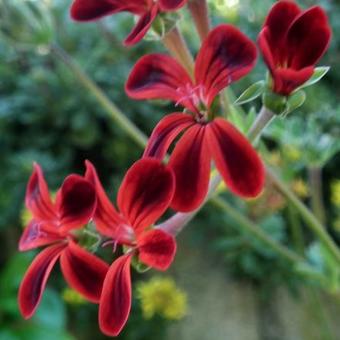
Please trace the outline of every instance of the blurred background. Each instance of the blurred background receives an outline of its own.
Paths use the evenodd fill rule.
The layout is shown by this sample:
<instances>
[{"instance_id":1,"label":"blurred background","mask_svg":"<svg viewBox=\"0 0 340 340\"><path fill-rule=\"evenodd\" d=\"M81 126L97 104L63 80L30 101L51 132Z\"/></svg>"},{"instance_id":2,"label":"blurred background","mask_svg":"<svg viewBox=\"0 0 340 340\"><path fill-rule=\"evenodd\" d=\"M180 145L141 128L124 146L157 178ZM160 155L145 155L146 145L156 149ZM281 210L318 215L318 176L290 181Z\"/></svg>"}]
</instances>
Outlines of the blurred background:
<instances>
[{"instance_id":1,"label":"blurred background","mask_svg":"<svg viewBox=\"0 0 340 340\"><path fill-rule=\"evenodd\" d=\"M97 306L88 303L66 286L57 265L50 279L42 302L35 316L30 321L24 321L18 311L16 294L21 280L36 252L18 253L17 244L28 217L23 204L26 183L31 173L33 161L40 162L52 191L57 189L66 175L73 172L84 173L84 159L90 159L95 165L105 186L113 199L125 171L142 153L140 147L119 127L79 80L79 69L90 77L121 110L148 136L158 120L174 108L161 101L139 102L128 99L124 92L124 83L133 65L140 56L148 52L165 51L161 44L153 41L151 36L133 48L124 49L121 43L134 22L130 15L120 14L95 23L81 24L70 21L68 11L71 0L1 0L0 5L0 299L0 340L33 340L106 339L100 334L97 323ZM168 339L189 340L193 339L268 340L340 339L340 327L337 319L340 314L340 268L311 234L297 214L268 182L265 191L257 200L247 202L237 199L221 188L222 193L232 206L258 224L271 237L293 249L304 251L315 268L326 275L327 281L316 283L312 274L296 269L246 232L237 221L211 204L206 206L179 237L178 253L172 269L163 275L152 271L142 275L134 273L134 298L131 316L119 339L139 340ZM340 246L340 158L339 147L340 125L340 20L340 0L311 1L299 0L302 7L321 4L329 14L334 34L330 49L320 64L332 66L328 75L318 84L307 89L307 100L303 106L285 119L278 119L266 132L260 147L263 158L272 165L297 195L314 210L336 242ZM267 0L210 0L209 4L214 24L229 22L235 24L254 40L273 1ZM187 10L182 9L184 19L179 24L194 54L199 49L199 41ZM265 69L260 59L257 68L232 88L239 95L247 86L263 78ZM260 101L243 107L247 115L253 115L260 107ZM103 251L102 257L110 259L109 252Z\"/></svg>"}]
</instances>

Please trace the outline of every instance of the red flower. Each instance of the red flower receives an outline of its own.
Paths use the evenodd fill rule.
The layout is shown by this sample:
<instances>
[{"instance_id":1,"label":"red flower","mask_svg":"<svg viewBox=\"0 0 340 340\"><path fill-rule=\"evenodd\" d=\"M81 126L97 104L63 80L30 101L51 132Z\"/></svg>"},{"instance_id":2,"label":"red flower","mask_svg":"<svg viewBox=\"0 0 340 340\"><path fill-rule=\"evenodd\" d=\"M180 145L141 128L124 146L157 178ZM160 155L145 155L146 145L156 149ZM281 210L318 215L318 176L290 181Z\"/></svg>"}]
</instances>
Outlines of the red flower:
<instances>
[{"instance_id":1,"label":"red flower","mask_svg":"<svg viewBox=\"0 0 340 340\"><path fill-rule=\"evenodd\" d=\"M112 336L118 335L126 323L131 307L131 288L130 265L133 256L137 255L140 262L159 270L166 270L173 260L176 250L176 245L174 237L159 229L149 229L169 206L174 193L174 176L171 170L163 165L157 159L145 158L136 162L127 172L118 192L118 200L119 213L111 203L103 190L94 167L88 161L86 176L96 187L98 203L94 219L99 232L113 239L115 243L129 246L128 252L114 261L105 277L99 308L99 323L101 331L107 335Z\"/></svg>"},{"instance_id":2,"label":"red flower","mask_svg":"<svg viewBox=\"0 0 340 340\"><path fill-rule=\"evenodd\" d=\"M81 21L85 21L96 20L104 16L111 15L120 12L129 12L135 15L139 16L139 20L124 42L127 45L132 45L138 43L145 35L151 26L156 17L160 13L174 11L184 6L187 0L75 0L72 5L71 10L71 16L74 20Z\"/></svg>"},{"instance_id":3,"label":"red flower","mask_svg":"<svg viewBox=\"0 0 340 340\"><path fill-rule=\"evenodd\" d=\"M169 147L178 135L184 131L183 135L177 144L170 158L169 164L174 171L176 179L176 191L171 207L179 211L191 211L198 207L202 202L207 193L212 159L232 192L244 197L256 197L262 189L264 184L264 170L263 165L256 152L248 141L232 124L221 118L214 118L211 108L214 99L221 90L250 72L256 61L256 48L253 42L237 29L230 25L220 25L211 32L203 43L195 62L195 77L194 82L185 70L176 60L169 56L158 54L144 56L137 62L128 79L126 86L126 91L129 96L136 99L169 99L185 107L194 114L174 113L169 115L161 120L152 133L143 156L163 159Z\"/></svg>"},{"instance_id":4,"label":"red flower","mask_svg":"<svg viewBox=\"0 0 340 340\"><path fill-rule=\"evenodd\" d=\"M272 8L259 35L258 42L265 61L269 69L273 79L273 91L282 95L288 95L298 87L304 83L312 76L315 65L325 52L329 44L331 36L331 32L325 12L318 5L307 10L303 11L292 1L278 1Z\"/></svg>"},{"instance_id":5,"label":"red flower","mask_svg":"<svg viewBox=\"0 0 340 340\"><path fill-rule=\"evenodd\" d=\"M47 245L49 246L36 256L26 273L20 286L18 300L21 313L26 318L32 317L40 301L49 276L53 267L59 258L63 275L68 284L90 301L99 302L104 278L108 270L108 265L100 259L83 249L75 243L72 231L83 226L92 218L96 207L96 194L93 186L89 181L82 177L74 174L67 177L57 194L55 204L51 200L45 180L40 166L35 163L33 173L29 181L26 194L26 207L32 213L33 217L29 224L25 229L19 243L19 250L24 251Z\"/></svg>"}]
</instances>

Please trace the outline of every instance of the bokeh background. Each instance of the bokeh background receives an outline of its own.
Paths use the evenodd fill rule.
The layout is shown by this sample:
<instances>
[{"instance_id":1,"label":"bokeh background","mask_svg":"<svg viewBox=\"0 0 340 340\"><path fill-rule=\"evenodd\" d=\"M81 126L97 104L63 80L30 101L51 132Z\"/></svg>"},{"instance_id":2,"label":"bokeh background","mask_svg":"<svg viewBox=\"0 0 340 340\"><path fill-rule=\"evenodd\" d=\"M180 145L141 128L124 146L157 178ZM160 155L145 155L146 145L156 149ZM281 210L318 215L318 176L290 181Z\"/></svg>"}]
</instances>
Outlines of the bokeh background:
<instances>
[{"instance_id":1,"label":"bokeh background","mask_svg":"<svg viewBox=\"0 0 340 340\"><path fill-rule=\"evenodd\" d=\"M68 12L71 0L42 0L29 2L22 0L1 0L0 7L0 307L0 340L26 340L106 339L99 333L97 322L97 307L87 303L65 285L57 266L53 272L42 302L35 316L30 321L24 321L19 314L16 298L18 285L36 252L19 253L17 249L18 240L28 218L23 203L26 184L32 170L32 161L40 163L53 192L70 172L83 173L85 159L91 160L96 166L104 184L113 199L125 171L142 153L140 147L118 126L77 78L67 62L57 53L60 46L69 56L143 132L149 134L159 119L173 110L172 106L160 101L138 102L129 99L124 92L124 83L132 66L140 56L148 52L165 51L160 43L149 39L132 48L124 49L121 43L132 25L132 16L121 14L95 23L78 24L70 20ZM131 316L119 339L142 340L165 339L194 340L261 340L340 339L339 317L340 313L340 268L314 238L282 196L268 183L265 193L255 201L244 203L226 192L222 193L231 205L256 222L274 239L292 248L304 248L310 260L320 272L326 273L329 281L316 284L312 274L297 270L243 230L234 219L209 203L180 235L178 255L171 270L164 274L153 272L134 274L134 298ZM320 3L328 12L334 34L330 50L319 65L331 65L330 73L317 85L307 89L307 102L284 120L279 118L266 132L260 149L264 159L274 167L302 200L314 207L335 241L340 245L340 156L339 152L340 120L339 94L340 90L340 0L311 1L299 0L299 4L305 7ZM225 22L236 24L254 40L273 1L269 0L210 0L209 4L214 24ZM188 13L184 8L181 27L194 54L199 49L199 41ZM251 74L232 88L238 95L250 84L264 77L265 69L261 60ZM248 115L253 115L261 104L257 102L243 106ZM101 256L109 258L111 254L104 250Z\"/></svg>"}]
</instances>

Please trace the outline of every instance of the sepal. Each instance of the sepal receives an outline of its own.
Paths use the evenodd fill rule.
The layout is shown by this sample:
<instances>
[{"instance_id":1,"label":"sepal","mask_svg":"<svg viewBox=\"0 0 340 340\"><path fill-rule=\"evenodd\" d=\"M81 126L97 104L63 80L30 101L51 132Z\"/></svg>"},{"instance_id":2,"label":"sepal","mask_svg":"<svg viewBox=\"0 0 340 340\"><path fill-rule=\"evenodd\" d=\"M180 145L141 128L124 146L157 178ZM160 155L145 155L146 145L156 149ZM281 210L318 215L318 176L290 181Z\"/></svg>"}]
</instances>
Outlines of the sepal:
<instances>
[{"instance_id":1,"label":"sepal","mask_svg":"<svg viewBox=\"0 0 340 340\"><path fill-rule=\"evenodd\" d=\"M266 81L262 80L255 83L250 86L238 97L234 103L236 105L242 105L246 103L250 102L254 100L263 94L265 90L265 82Z\"/></svg>"}]
</instances>

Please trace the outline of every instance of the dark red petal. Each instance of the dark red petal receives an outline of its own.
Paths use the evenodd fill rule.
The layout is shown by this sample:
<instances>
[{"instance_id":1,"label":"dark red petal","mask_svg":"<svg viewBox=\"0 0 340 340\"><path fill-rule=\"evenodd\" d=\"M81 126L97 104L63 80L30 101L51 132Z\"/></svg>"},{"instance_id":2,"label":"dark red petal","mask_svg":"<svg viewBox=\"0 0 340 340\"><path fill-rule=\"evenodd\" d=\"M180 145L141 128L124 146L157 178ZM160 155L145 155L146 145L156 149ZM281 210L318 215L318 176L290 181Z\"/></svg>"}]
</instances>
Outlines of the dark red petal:
<instances>
[{"instance_id":1,"label":"dark red petal","mask_svg":"<svg viewBox=\"0 0 340 340\"><path fill-rule=\"evenodd\" d=\"M176 242L174 237L159 229L155 229L141 235L138 239L139 260L147 265L159 270L163 271L167 269L171 264L175 256L176 252Z\"/></svg>"},{"instance_id":2,"label":"dark red petal","mask_svg":"<svg viewBox=\"0 0 340 340\"><path fill-rule=\"evenodd\" d=\"M121 257L114 261L110 268L105 278L99 307L99 327L103 333L109 336L116 336L120 333L128 318L131 307L131 277L130 270L131 254L128 254Z\"/></svg>"},{"instance_id":3,"label":"dark red petal","mask_svg":"<svg viewBox=\"0 0 340 340\"><path fill-rule=\"evenodd\" d=\"M19 251L25 251L46 245L53 243L60 240L65 238L59 234L54 226L50 226L45 222L39 221L32 219L29 224L25 228L19 242Z\"/></svg>"},{"instance_id":4,"label":"dark red petal","mask_svg":"<svg viewBox=\"0 0 340 340\"><path fill-rule=\"evenodd\" d=\"M51 271L63 250L68 245L64 244L58 244L47 248L38 254L29 267L22 281L19 289L18 298L19 308L21 313L25 319L30 318L34 313L40 301Z\"/></svg>"},{"instance_id":5,"label":"dark red petal","mask_svg":"<svg viewBox=\"0 0 340 340\"><path fill-rule=\"evenodd\" d=\"M268 39L269 32L267 27L266 27L264 28L263 28L258 37L257 41L260 49L263 56L264 61L272 74L277 66L277 65L274 59L272 51L269 45L269 37Z\"/></svg>"},{"instance_id":6,"label":"dark red petal","mask_svg":"<svg viewBox=\"0 0 340 340\"><path fill-rule=\"evenodd\" d=\"M140 15L144 13L147 7L147 0L141 0L137 1L133 0L75 0L72 5L70 12L72 19L79 21L88 21L100 19L101 17L124 11L134 13L132 14Z\"/></svg>"},{"instance_id":7,"label":"dark red petal","mask_svg":"<svg viewBox=\"0 0 340 340\"><path fill-rule=\"evenodd\" d=\"M178 9L182 7L186 4L187 0L159 0L159 6L162 12L163 11L173 11Z\"/></svg>"},{"instance_id":8,"label":"dark red petal","mask_svg":"<svg viewBox=\"0 0 340 340\"><path fill-rule=\"evenodd\" d=\"M292 92L297 88L306 82L312 75L314 70L314 66L310 66L297 71L292 69L278 69L274 72L273 76L274 86L274 92L284 95L288 95Z\"/></svg>"},{"instance_id":9,"label":"dark red petal","mask_svg":"<svg viewBox=\"0 0 340 340\"><path fill-rule=\"evenodd\" d=\"M162 164L159 160L150 158L143 158L133 164L126 174L120 187L118 194L118 205L121 211L135 229L137 233L147 227L153 224L166 210L169 206L174 194L174 176L171 170Z\"/></svg>"},{"instance_id":10,"label":"dark red petal","mask_svg":"<svg viewBox=\"0 0 340 340\"><path fill-rule=\"evenodd\" d=\"M203 43L195 63L195 76L197 85L203 86L205 101L207 106L210 106L215 97L220 91L231 83L235 81L249 73L255 65L257 56L257 52L255 44L245 35L235 27L231 25L220 25L213 29L209 34Z\"/></svg>"},{"instance_id":11,"label":"dark red petal","mask_svg":"<svg viewBox=\"0 0 340 340\"><path fill-rule=\"evenodd\" d=\"M230 123L220 118L217 118L207 126L207 138L211 152L217 168L221 174L224 180L232 192L242 197L248 198L257 196L264 187L265 172L263 164L256 152L247 139Z\"/></svg>"},{"instance_id":12,"label":"dark red petal","mask_svg":"<svg viewBox=\"0 0 340 340\"><path fill-rule=\"evenodd\" d=\"M182 131L195 123L192 115L181 113L173 113L163 118L156 126L153 131L149 139L148 143L144 152L143 157L154 157L158 159L163 159L169 147L174 140Z\"/></svg>"},{"instance_id":13,"label":"dark red petal","mask_svg":"<svg viewBox=\"0 0 340 340\"><path fill-rule=\"evenodd\" d=\"M190 105L190 101L183 99L183 92L181 89L193 88L192 82L189 76L183 67L173 58L169 56L160 54L151 54L141 57L132 70L126 83L125 90L129 97L136 99L168 99L175 102L179 102L180 100L181 105Z\"/></svg>"},{"instance_id":14,"label":"dark red petal","mask_svg":"<svg viewBox=\"0 0 340 340\"><path fill-rule=\"evenodd\" d=\"M99 258L83 249L75 243L71 241L68 246L63 252L60 259L61 269L64 277L68 284L87 299L92 302L97 303L99 302L102 290L104 280L109 268L109 265Z\"/></svg>"},{"instance_id":15,"label":"dark red petal","mask_svg":"<svg viewBox=\"0 0 340 340\"><path fill-rule=\"evenodd\" d=\"M56 219L56 215L55 208L50 198L48 187L45 180L43 173L39 165L35 163L33 172L29 180L26 192L25 202L27 207L32 213L35 218L40 220L51 221Z\"/></svg>"},{"instance_id":16,"label":"dark red petal","mask_svg":"<svg viewBox=\"0 0 340 340\"><path fill-rule=\"evenodd\" d=\"M211 158L207 144L205 141L205 126L197 124L187 130L177 144L170 158L169 165L174 171L176 182L176 188L174 197L171 206L174 210L186 212L196 209L203 201L207 193L210 174L210 164Z\"/></svg>"},{"instance_id":17,"label":"dark red petal","mask_svg":"<svg viewBox=\"0 0 340 340\"><path fill-rule=\"evenodd\" d=\"M86 171L85 178L95 187L97 198L97 205L94 217L95 224L97 229L100 233L104 235L112 238L118 241L124 241L125 227L127 223L125 219L119 214L107 196L101 184L95 168L90 161L86 161Z\"/></svg>"},{"instance_id":18,"label":"dark red petal","mask_svg":"<svg viewBox=\"0 0 340 340\"><path fill-rule=\"evenodd\" d=\"M79 228L88 223L94 214L96 206L96 195L94 187L88 180L78 175L69 175L64 181L57 199L57 203L60 216L60 231L65 232L75 228Z\"/></svg>"},{"instance_id":19,"label":"dark red petal","mask_svg":"<svg viewBox=\"0 0 340 340\"><path fill-rule=\"evenodd\" d=\"M139 19L137 23L133 29L125 40L124 43L126 46L130 46L135 44L139 42L145 35L150 28L154 20L158 13L158 9L157 6L153 6L150 11L147 12L142 14Z\"/></svg>"},{"instance_id":20,"label":"dark red petal","mask_svg":"<svg viewBox=\"0 0 340 340\"><path fill-rule=\"evenodd\" d=\"M321 7L315 6L304 12L293 22L289 29L287 37L287 45L290 49L290 53L291 57L288 64L294 69L298 69L316 64L318 60L322 57L329 45L331 37L331 30L329 26L327 16Z\"/></svg>"},{"instance_id":21,"label":"dark red petal","mask_svg":"<svg viewBox=\"0 0 340 340\"><path fill-rule=\"evenodd\" d=\"M267 41L273 57L276 64L283 64L286 59L288 55L288 47L286 41L286 36L289 28L291 24L294 20L301 12L301 10L295 2L291 1L278 1L272 8L269 13L264 24L264 28L266 28L268 32L267 35Z\"/></svg>"}]
</instances>

